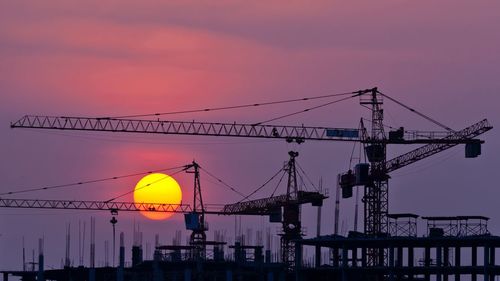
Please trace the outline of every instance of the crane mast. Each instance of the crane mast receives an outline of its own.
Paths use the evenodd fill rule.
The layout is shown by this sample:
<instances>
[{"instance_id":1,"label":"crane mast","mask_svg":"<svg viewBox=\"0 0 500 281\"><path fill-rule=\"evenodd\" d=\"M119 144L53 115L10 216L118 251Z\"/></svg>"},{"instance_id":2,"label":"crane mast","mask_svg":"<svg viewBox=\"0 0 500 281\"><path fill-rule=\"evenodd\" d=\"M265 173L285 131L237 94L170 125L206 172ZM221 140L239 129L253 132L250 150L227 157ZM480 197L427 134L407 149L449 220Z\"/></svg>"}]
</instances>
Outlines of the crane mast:
<instances>
[{"instance_id":1,"label":"crane mast","mask_svg":"<svg viewBox=\"0 0 500 281\"><path fill-rule=\"evenodd\" d=\"M429 139L427 144L387 161L387 145L406 143L404 138L405 132L403 128L389 133L389 139L384 130L384 113L382 108L383 98L377 88L373 88L370 92L360 96L360 104L370 106L372 111L371 132L369 135L361 120L360 136L365 147L365 152L370 163L370 179L364 186L364 234L373 237L383 237L389 235L388 224L389 193L388 189L390 177L389 173L453 147L461 143L466 144L466 157L477 157L480 153L480 144L484 142L474 138L493 128L485 119L460 131L449 131L446 135L436 139ZM368 266L384 266L387 260L387 253L380 249L367 249L366 262ZM472 153L467 153L469 145L475 146Z\"/></svg>"},{"instance_id":2,"label":"crane mast","mask_svg":"<svg viewBox=\"0 0 500 281\"><path fill-rule=\"evenodd\" d=\"M194 174L194 182L193 205L193 211L185 214L185 218L186 224L187 229L192 231L190 238L190 244L195 246L195 251L194 255L199 258L204 258L206 251L206 231L208 230L208 226L205 220L205 209L202 197L200 179L199 164L194 161L193 160L192 164L186 166L186 172L189 173ZM192 168L194 170L188 170Z\"/></svg>"},{"instance_id":3,"label":"crane mast","mask_svg":"<svg viewBox=\"0 0 500 281\"><path fill-rule=\"evenodd\" d=\"M281 236L281 250L282 260L288 269L291 269L295 264L295 245L294 240L301 239L302 237L302 233L300 216L301 206L297 201L298 195L298 189L296 165L295 159L298 155L298 152L290 151L289 154L290 158L287 164L286 170L288 175L286 198L285 204L283 208L282 231Z\"/></svg>"},{"instance_id":4,"label":"crane mast","mask_svg":"<svg viewBox=\"0 0 500 281\"><path fill-rule=\"evenodd\" d=\"M387 234L388 224L387 216L388 212L388 177L385 168L387 146L383 122L383 111L382 107L383 101L377 92L377 88L373 88L370 94L365 96L360 96L360 104L365 105L370 105L372 112L372 119L370 141L373 142L365 147L369 158L373 181L364 187L364 195L363 199L364 205L364 231L366 235L375 237ZM372 266L383 265L384 261L384 251L377 249L367 249L367 265Z\"/></svg>"}]
</instances>

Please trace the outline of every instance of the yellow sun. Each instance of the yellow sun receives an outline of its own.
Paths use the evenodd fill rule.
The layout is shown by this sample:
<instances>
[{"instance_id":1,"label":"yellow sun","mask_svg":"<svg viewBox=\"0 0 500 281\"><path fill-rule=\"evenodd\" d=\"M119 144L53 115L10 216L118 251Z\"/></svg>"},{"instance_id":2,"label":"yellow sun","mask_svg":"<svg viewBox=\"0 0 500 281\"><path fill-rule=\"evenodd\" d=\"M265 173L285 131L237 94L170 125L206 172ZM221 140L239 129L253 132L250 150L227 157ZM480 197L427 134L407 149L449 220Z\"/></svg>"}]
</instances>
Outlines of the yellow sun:
<instances>
[{"instance_id":1,"label":"yellow sun","mask_svg":"<svg viewBox=\"0 0 500 281\"><path fill-rule=\"evenodd\" d=\"M158 173L153 173L142 178L137 184L134 190L134 202L136 205L142 203L150 203L171 204L176 205L181 203L182 199L182 192L180 187L176 180L166 174ZM157 220L162 220L170 217L175 213L163 212L155 212L141 211L141 214L150 219Z\"/></svg>"}]
</instances>

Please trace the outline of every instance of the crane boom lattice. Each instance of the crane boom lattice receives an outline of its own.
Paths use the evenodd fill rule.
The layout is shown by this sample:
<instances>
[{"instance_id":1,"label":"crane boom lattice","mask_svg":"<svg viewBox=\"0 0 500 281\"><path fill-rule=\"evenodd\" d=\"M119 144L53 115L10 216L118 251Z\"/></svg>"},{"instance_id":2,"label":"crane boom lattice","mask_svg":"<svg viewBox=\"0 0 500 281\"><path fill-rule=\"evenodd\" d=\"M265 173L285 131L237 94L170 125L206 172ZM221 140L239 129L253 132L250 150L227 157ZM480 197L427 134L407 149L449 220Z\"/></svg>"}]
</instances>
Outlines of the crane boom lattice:
<instances>
[{"instance_id":1,"label":"crane boom lattice","mask_svg":"<svg viewBox=\"0 0 500 281\"><path fill-rule=\"evenodd\" d=\"M62 200L51 200L29 199L12 199L0 198L0 207L5 208L27 208L50 209L88 210L131 211L165 212L182 213L191 212L191 206L182 204L177 205L169 204L147 203L122 202L94 201Z\"/></svg>"},{"instance_id":2,"label":"crane boom lattice","mask_svg":"<svg viewBox=\"0 0 500 281\"><path fill-rule=\"evenodd\" d=\"M451 135L442 139L442 143L434 143L426 145L406 153L387 161L386 164L386 172L388 173L396 170L433 155L457 145L457 141L461 141L467 143L467 141L476 142L481 142L477 140L472 139L494 128L489 124L488 120L485 119Z\"/></svg>"},{"instance_id":3,"label":"crane boom lattice","mask_svg":"<svg viewBox=\"0 0 500 281\"><path fill-rule=\"evenodd\" d=\"M359 134L358 129L318 127L294 126L223 123L178 121L150 120L124 119L100 118L72 117L59 117L26 115L19 120L11 124L11 128L26 128L93 131L137 133L188 135L216 136L239 137L265 138L295 140L325 140L348 141L359 141Z\"/></svg>"}]
</instances>

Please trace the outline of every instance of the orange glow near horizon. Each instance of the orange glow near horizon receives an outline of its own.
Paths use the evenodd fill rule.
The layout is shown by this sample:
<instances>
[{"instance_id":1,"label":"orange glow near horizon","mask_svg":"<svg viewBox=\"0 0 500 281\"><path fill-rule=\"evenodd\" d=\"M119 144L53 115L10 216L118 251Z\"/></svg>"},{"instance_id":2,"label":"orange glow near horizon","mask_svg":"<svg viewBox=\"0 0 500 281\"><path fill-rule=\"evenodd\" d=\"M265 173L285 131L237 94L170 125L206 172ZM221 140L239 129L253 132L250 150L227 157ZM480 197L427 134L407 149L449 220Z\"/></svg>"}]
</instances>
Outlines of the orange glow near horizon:
<instances>
[{"instance_id":1,"label":"orange glow near horizon","mask_svg":"<svg viewBox=\"0 0 500 281\"><path fill-rule=\"evenodd\" d=\"M159 173L153 173L142 178L136 185L134 192L134 201L136 204L143 203L154 203L178 205L182 200L182 192L179 185L175 179L165 174ZM142 211L141 214L150 219L155 220L162 220L170 218L175 213L166 213Z\"/></svg>"}]
</instances>

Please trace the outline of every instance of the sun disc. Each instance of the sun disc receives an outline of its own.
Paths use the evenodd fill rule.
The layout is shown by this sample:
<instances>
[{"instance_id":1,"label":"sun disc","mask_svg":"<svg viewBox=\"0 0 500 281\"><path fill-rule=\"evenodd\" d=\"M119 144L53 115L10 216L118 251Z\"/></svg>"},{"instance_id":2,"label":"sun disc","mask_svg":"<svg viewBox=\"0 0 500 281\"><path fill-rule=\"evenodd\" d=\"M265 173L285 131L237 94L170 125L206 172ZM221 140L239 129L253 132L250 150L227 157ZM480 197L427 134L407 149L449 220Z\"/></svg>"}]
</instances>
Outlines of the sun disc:
<instances>
[{"instance_id":1,"label":"sun disc","mask_svg":"<svg viewBox=\"0 0 500 281\"><path fill-rule=\"evenodd\" d=\"M134 202L137 208L144 209L140 211L142 215L150 219L157 220L162 220L170 217L175 213L169 212L153 212L145 210L141 203L149 203L166 204L179 205L182 200L182 192L179 185L175 179L165 174L159 173L153 173L142 178L136 185L134 191Z\"/></svg>"}]
</instances>

